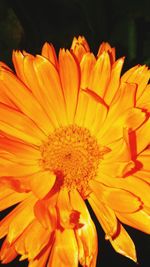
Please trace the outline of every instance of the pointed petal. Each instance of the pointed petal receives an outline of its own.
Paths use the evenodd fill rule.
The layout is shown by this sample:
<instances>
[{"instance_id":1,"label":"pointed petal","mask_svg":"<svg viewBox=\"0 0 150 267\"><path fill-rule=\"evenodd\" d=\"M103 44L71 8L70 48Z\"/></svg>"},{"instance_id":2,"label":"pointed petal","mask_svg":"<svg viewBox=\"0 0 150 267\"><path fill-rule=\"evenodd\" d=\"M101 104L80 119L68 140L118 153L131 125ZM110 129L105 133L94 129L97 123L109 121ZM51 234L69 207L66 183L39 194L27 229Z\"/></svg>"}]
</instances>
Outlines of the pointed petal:
<instances>
[{"instance_id":1,"label":"pointed petal","mask_svg":"<svg viewBox=\"0 0 150 267\"><path fill-rule=\"evenodd\" d=\"M97 54L98 58L104 51L109 53L110 58L111 62L112 65L115 61L115 48L112 48L108 42L103 42L100 46L98 52L98 56Z\"/></svg>"},{"instance_id":2,"label":"pointed petal","mask_svg":"<svg viewBox=\"0 0 150 267\"><path fill-rule=\"evenodd\" d=\"M107 88L110 77L110 73L111 69L109 56L107 52L103 52L98 59L93 69L93 71L91 74L91 78L89 86L90 90L91 89L95 92L101 97L103 98L105 94L106 88Z\"/></svg>"},{"instance_id":3,"label":"pointed petal","mask_svg":"<svg viewBox=\"0 0 150 267\"><path fill-rule=\"evenodd\" d=\"M58 68L58 64L57 57L55 50L52 44L50 44L47 42L43 45L41 54L44 58L45 57L57 68Z\"/></svg>"},{"instance_id":4,"label":"pointed petal","mask_svg":"<svg viewBox=\"0 0 150 267\"><path fill-rule=\"evenodd\" d=\"M13 51L12 55L12 59L15 69L16 73L20 80L24 82L26 85L26 78L24 74L24 65L23 67L24 60L24 56L22 52L20 51Z\"/></svg>"},{"instance_id":5,"label":"pointed petal","mask_svg":"<svg viewBox=\"0 0 150 267\"><path fill-rule=\"evenodd\" d=\"M2 264L6 264L14 260L17 256L18 255L14 247L14 245L10 245L10 244L7 239L5 239L2 245L0 252L0 259L2 263Z\"/></svg>"},{"instance_id":6,"label":"pointed petal","mask_svg":"<svg viewBox=\"0 0 150 267\"><path fill-rule=\"evenodd\" d=\"M109 105L112 101L115 96L120 85L120 76L122 68L124 62L124 58L121 58L117 60L113 65L111 70L111 74L109 83L106 91L105 94L104 98L107 104Z\"/></svg>"},{"instance_id":7,"label":"pointed petal","mask_svg":"<svg viewBox=\"0 0 150 267\"><path fill-rule=\"evenodd\" d=\"M141 96L150 78L150 72L146 66L144 65L142 66L136 66L132 68L126 72L124 74L122 77L122 81L131 83L135 83L139 86L138 87L136 98L137 99Z\"/></svg>"},{"instance_id":8,"label":"pointed petal","mask_svg":"<svg viewBox=\"0 0 150 267\"><path fill-rule=\"evenodd\" d=\"M117 252L131 259L136 262L137 262L136 253L135 247L133 242L132 240L126 231L123 227L124 226L120 225L120 230L118 234L115 239L110 240L111 243L113 247L116 251Z\"/></svg>"}]
</instances>

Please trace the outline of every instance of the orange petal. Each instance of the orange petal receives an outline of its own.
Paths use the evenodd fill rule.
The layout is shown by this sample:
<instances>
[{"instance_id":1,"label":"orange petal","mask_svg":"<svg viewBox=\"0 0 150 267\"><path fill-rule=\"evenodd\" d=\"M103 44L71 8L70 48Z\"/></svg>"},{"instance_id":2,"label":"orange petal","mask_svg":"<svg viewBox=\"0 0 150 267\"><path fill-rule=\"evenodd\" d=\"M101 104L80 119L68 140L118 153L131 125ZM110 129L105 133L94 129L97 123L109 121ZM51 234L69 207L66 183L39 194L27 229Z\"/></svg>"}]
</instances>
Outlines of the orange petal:
<instances>
[{"instance_id":1,"label":"orange petal","mask_svg":"<svg viewBox=\"0 0 150 267\"><path fill-rule=\"evenodd\" d=\"M150 147L146 149L142 152L141 153L137 158L142 164L142 170L144 170L149 171L150 169L150 164L149 166L150 158Z\"/></svg>"},{"instance_id":2,"label":"orange petal","mask_svg":"<svg viewBox=\"0 0 150 267\"><path fill-rule=\"evenodd\" d=\"M140 198L143 203L147 206L149 206L150 200L150 195L149 190L150 192L150 186L145 182L138 178L133 176L129 176L123 179L119 179L113 178L109 176L101 176L98 180L104 184L110 187L116 188L123 189L130 192L135 195L139 198ZM136 173L135 174L136 176Z\"/></svg>"},{"instance_id":3,"label":"orange petal","mask_svg":"<svg viewBox=\"0 0 150 267\"><path fill-rule=\"evenodd\" d=\"M147 110L149 113L150 111L150 101L149 97L150 91L150 85L148 84L145 88L144 92L142 94L137 101L136 106Z\"/></svg>"},{"instance_id":4,"label":"orange petal","mask_svg":"<svg viewBox=\"0 0 150 267\"><path fill-rule=\"evenodd\" d=\"M25 165L14 162L12 162L9 160L8 160L1 158L0 167L0 176L25 176L33 174L37 172L41 171L41 166L40 168L39 164L31 165Z\"/></svg>"},{"instance_id":5,"label":"orange petal","mask_svg":"<svg viewBox=\"0 0 150 267\"><path fill-rule=\"evenodd\" d=\"M99 221L99 222L103 228L106 234L106 237L104 238L108 239L116 234L118 228L118 224L117 219L113 210L100 201L99 199L95 194L91 193L88 198L88 200L96 216Z\"/></svg>"},{"instance_id":6,"label":"orange petal","mask_svg":"<svg viewBox=\"0 0 150 267\"><path fill-rule=\"evenodd\" d=\"M146 233L150 234L150 216L143 208L142 210L132 213L119 213L117 212L116 214L120 221L128 225L133 227Z\"/></svg>"},{"instance_id":7,"label":"orange petal","mask_svg":"<svg viewBox=\"0 0 150 267\"><path fill-rule=\"evenodd\" d=\"M117 252L131 259L136 262L137 262L136 253L135 247L133 242L132 240L126 231L120 223L120 229L118 234L115 239L110 240L111 243L113 247L116 251Z\"/></svg>"},{"instance_id":8,"label":"orange petal","mask_svg":"<svg viewBox=\"0 0 150 267\"><path fill-rule=\"evenodd\" d=\"M118 161L116 162L115 160L109 161L105 160L107 161L102 161L98 175L98 176L103 175L101 176L105 175L103 176L111 175L111 177L120 178L126 177L124 176L133 169L134 169L135 165L135 164L132 160L123 162L122 161ZM109 170L108 168L108 164L112 164L109 166Z\"/></svg>"},{"instance_id":9,"label":"orange petal","mask_svg":"<svg viewBox=\"0 0 150 267\"><path fill-rule=\"evenodd\" d=\"M55 240L51 253L49 261L47 265L49 267L54 267L58 266L65 267L67 266L76 267L78 266L78 248L77 243L74 232L72 229L67 229L63 231L62 232L58 230L56 232L56 236Z\"/></svg>"},{"instance_id":10,"label":"orange petal","mask_svg":"<svg viewBox=\"0 0 150 267\"><path fill-rule=\"evenodd\" d=\"M40 145L42 140L46 137L45 136L35 124L26 116L24 114L6 106L7 105L0 104L0 129L5 132L5 133L18 138L22 140L36 145Z\"/></svg>"},{"instance_id":11,"label":"orange petal","mask_svg":"<svg viewBox=\"0 0 150 267\"><path fill-rule=\"evenodd\" d=\"M1 150L5 150L15 155L19 158L30 159L30 160L37 159L39 160L41 156L41 152L39 150L36 146L31 146L30 144L26 144L18 141L12 140L6 137L0 137L0 148Z\"/></svg>"},{"instance_id":12,"label":"orange petal","mask_svg":"<svg viewBox=\"0 0 150 267\"><path fill-rule=\"evenodd\" d=\"M14 260L17 256L18 255L14 247L14 245L10 245L10 243L6 240L8 239L5 239L2 245L0 253L0 259L2 263L2 264L6 264Z\"/></svg>"},{"instance_id":13,"label":"orange petal","mask_svg":"<svg viewBox=\"0 0 150 267\"><path fill-rule=\"evenodd\" d=\"M130 131L132 131L138 128L145 120L147 115L146 114L143 110L137 108L133 108L126 111L117 118L116 119L113 123L113 124L108 131L106 131L104 136L100 139L103 144L105 141L105 144L110 143L115 140L119 139L124 133L124 129L130 129Z\"/></svg>"},{"instance_id":14,"label":"orange petal","mask_svg":"<svg viewBox=\"0 0 150 267\"><path fill-rule=\"evenodd\" d=\"M79 260L81 265L84 266L91 267L95 267L96 265L97 256L98 250L98 245L97 234L95 226L92 220L89 217L89 220L80 228L75 231L76 235L77 242L78 246L79 254Z\"/></svg>"},{"instance_id":15,"label":"orange petal","mask_svg":"<svg viewBox=\"0 0 150 267\"><path fill-rule=\"evenodd\" d=\"M25 58L22 52L17 50L18 51L13 51L12 55L12 59L15 69L16 73L20 80L24 82L26 85L26 78L24 74L24 68L23 64L24 62L24 58Z\"/></svg>"},{"instance_id":16,"label":"orange petal","mask_svg":"<svg viewBox=\"0 0 150 267\"><path fill-rule=\"evenodd\" d=\"M35 59L32 63L28 62L28 58L25 63L25 67L26 75L30 84L31 89L37 98L39 102L40 103L55 127L55 128L63 125L66 124L67 120L66 115L66 107L62 88L59 75L58 72L52 63L45 58L41 56L37 55ZM30 65L31 73L34 75L29 75L28 69ZM39 85L35 88L34 84L38 84ZM34 81L33 79L34 76ZM60 112L61 109L61 114Z\"/></svg>"},{"instance_id":17,"label":"orange petal","mask_svg":"<svg viewBox=\"0 0 150 267\"><path fill-rule=\"evenodd\" d=\"M133 74L137 74L137 73L139 70L140 65L137 65L133 67L126 71L122 76L122 81L127 82L128 81L132 83L133 82L129 81L130 77L133 77Z\"/></svg>"},{"instance_id":18,"label":"orange petal","mask_svg":"<svg viewBox=\"0 0 150 267\"><path fill-rule=\"evenodd\" d=\"M12 243L16 238L20 236L20 235L31 222L33 221L34 217L33 207L35 203L36 199L32 196L20 204L20 212L17 213L12 219L9 225L9 228L7 237L9 242ZM22 205L22 209L21 207Z\"/></svg>"},{"instance_id":19,"label":"orange petal","mask_svg":"<svg viewBox=\"0 0 150 267\"><path fill-rule=\"evenodd\" d=\"M30 212L33 208L34 204L36 201L36 200L31 194L29 197L22 202L5 217L0 221L0 238L3 238L8 232L10 224L16 217L20 217L21 220L22 212L23 214L25 209L28 213L30 208ZM21 226L16 225L17 228L18 226L21 231ZM22 219L23 220L25 221L25 219L23 216ZM27 219L28 221L28 217L27 215ZM23 228L22 231L24 230Z\"/></svg>"},{"instance_id":20,"label":"orange petal","mask_svg":"<svg viewBox=\"0 0 150 267\"><path fill-rule=\"evenodd\" d=\"M107 152L104 156L104 162L108 162L106 163L110 165L113 161L113 163L116 162L120 161L121 162L129 162L131 159L131 153L128 145L125 138L121 139L120 139L110 144L109 143L109 148L110 150L108 154ZM103 163L102 161L101 163Z\"/></svg>"},{"instance_id":21,"label":"orange petal","mask_svg":"<svg viewBox=\"0 0 150 267\"><path fill-rule=\"evenodd\" d=\"M143 114L139 111L134 111L135 97L136 89L136 85L132 84L122 84L120 87L116 96L116 100L113 100L113 101L112 105L111 105L106 119L103 125L99 131L97 135L97 136L101 141L106 143L105 139L109 140L110 137L112 139L108 142L110 143L114 140L120 138L120 134L121 134L124 123L128 125L130 121L128 123L127 119L131 117L130 116L129 109L133 108L132 109L133 116L136 113L142 114L142 118L143 118ZM115 128L113 127L112 127L117 120L117 124ZM117 136L117 132L115 136L115 130L119 130L118 131L118 135ZM110 133L111 129L111 133L108 139L108 132ZM137 119L138 121L138 117L137 115ZM140 118L141 120L141 115Z\"/></svg>"},{"instance_id":22,"label":"orange petal","mask_svg":"<svg viewBox=\"0 0 150 267\"><path fill-rule=\"evenodd\" d=\"M8 189L7 195L4 196L3 194L3 198L0 199L0 211L1 211L7 208L12 206L13 205L18 203L22 201L28 197L28 193L19 193L12 191L14 190ZM0 185L0 189L3 190L1 186Z\"/></svg>"},{"instance_id":23,"label":"orange petal","mask_svg":"<svg viewBox=\"0 0 150 267\"><path fill-rule=\"evenodd\" d=\"M0 153L0 158L8 160L14 163L26 165L30 165L29 166L38 164L38 161L33 159L20 158L13 154L8 152L9 151L1 150Z\"/></svg>"},{"instance_id":24,"label":"orange petal","mask_svg":"<svg viewBox=\"0 0 150 267\"><path fill-rule=\"evenodd\" d=\"M147 67L143 65L144 66L136 66L132 68L126 72L124 74L122 77L122 81L131 83L135 83L139 86L138 87L136 98L137 99L141 96L150 78L150 72Z\"/></svg>"},{"instance_id":25,"label":"orange petal","mask_svg":"<svg viewBox=\"0 0 150 267\"><path fill-rule=\"evenodd\" d=\"M55 228L56 228L57 220L56 208L51 205L48 206L48 203L44 200L38 200L35 205L34 208L34 213L36 217L41 224L45 229L50 229L48 230L52 232Z\"/></svg>"},{"instance_id":26,"label":"orange petal","mask_svg":"<svg viewBox=\"0 0 150 267\"><path fill-rule=\"evenodd\" d=\"M149 139L150 133L150 119L148 119L140 128L136 130L136 134L135 132L137 139L136 137L137 143L137 154L138 154L145 149L146 149L146 148L150 143L150 137Z\"/></svg>"},{"instance_id":27,"label":"orange petal","mask_svg":"<svg viewBox=\"0 0 150 267\"><path fill-rule=\"evenodd\" d=\"M56 176L48 171L40 171L40 172L32 174L29 178L30 178L29 182L32 190L36 197L41 198L45 197L45 195L47 195L52 188L55 182L56 178Z\"/></svg>"},{"instance_id":28,"label":"orange petal","mask_svg":"<svg viewBox=\"0 0 150 267\"><path fill-rule=\"evenodd\" d=\"M58 64L57 57L55 50L52 44L50 44L47 42L43 45L41 54L44 58L45 57L57 68L58 68Z\"/></svg>"},{"instance_id":29,"label":"orange petal","mask_svg":"<svg viewBox=\"0 0 150 267\"><path fill-rule=\"evenodd\" d=\"M108 110L107 106L103 100L99 96L97 97L95 93L92 91L88 89L84 91L86 95L87 93L89 97L85 115L84 116L84 124L83 122L84 127L89 128L91 128L91 124L92 126L91 133L96 134L106 117L108 112Z\"/></svg>"},{"instance_id":30,"label":"orange petal","mask_svg":"<svg viewBox=\"0 0 150 267\"><path fill-rule=\"evenodd\" d=\"M1 71L0 76L0 84L1 82L4 87L5 85L5 91L7 95L23 113L33 120L38 126L40 128L47 134L53 129L48 118L43 110L40 105L29 91L25 85L14 75L11 73L7 71Z\"/></svg>"},{"instance_id":31,"label":"orange petal","mask_svg":"<svg viewBox=\"0 0 150 267\"><path fill-rule=\"evenodd\" d=\"M115 48L112 48L109 44L108 42L103 42L100 46L98 52L98 56L97 54L98 58L104 51L109 53L110 58L111 62L112 65L115 61Z\"/></svg>"},{"instance_id":32,"label":"orange petal","mask_svg":"<svg viewBox=\"0 0 150 267\"><path fill-rule=\"evenodd\" d=\"M60 223L63 228L69 228L71 229L75 227L78 227L79 223L80 213L77 211L72 209L71 204L69 198L68 190L66 188L62 188L64 189L61 189L58 195L57 202L57 206L59 213L60 219Z\"/></svg>"},{"instance_id":33,"label":"orange petal","mask_svg":"<svg viewBox=\"0 0 150 267\"><path fill-rule=\"evenodd\" d=\"M27 255L29 260L34 259L42 250L48 243L49 241L51 232L48 231L50 230L45 230L37 220L33 220L35 221L30 225L28 229L28 233L26 233L26 236L24 241L25 249Z\"/></svg>"},{"instance_id":34,"label":"orange petal","mask_svg":"<svg viewBox=\"0 0 150 267\"><path fill-rule=\"evenodd\" d=\"M149 171L137 171L135 175L134 173L134 177L135 177L139 178L143 180L150 185L150 175Z\"/></svg>"},{"instance_id":35,"label":"orange petal","mask_svg":"<svg viewBox=\"0 0 150 267\"><path fill-rule=\"evenodd\" d=\"M136 211L141 208L142 203L141 202L136 196L129 192L128 191L116 188L104 186L104 185L96 181L92 180L91 180L89 184L91 189L92 189L97 198L99 198L100 196L101 201L105 203L107 205L112 209L116 211L123 212L131 213Z\"/></svg>"},{"instance_id":36,"label":"orange petal","mask_svg":"<svg viewBox=\"0 0 150 267\"><path fill-rule=\"evenodd\" d=\"M55 115L48 100L49 98L49 94L46 93L49 91L44 88L47 88L42 82L38 72L37 67L37 62L39 62L41 58L44 60L40 63L47 62L51 65L49 61L44 58L40 57L41 56L36 57L36 58L30 55L27 55L23 60L23 68L25 79L25 83L27 86L30 89L34 96L38 101L49 118L49 122L54 128L59 126ZM40 65L41 68L43 68L43 73L44 71L43 64L39 64L38 63L38 67ZM53 68L54 70L54 66L52 66Z\"/></svg>"},{"instance_id":37,"label":"orange petal","mask_svg":"<svg viewBox=\"0 0 150 267\"><path fill-rule=\"evenodd\" d=\"M76 111L78 99L79 90L80 82L80 77L79 68L76 61L75 60L69 51L61 50L60 50L59 54L59 58L60 76L62 85L65 98L66 105L67 107L67 111L68 121L69 123L73 123Z\"/></svg>"},{"instance_id":38,"label":"orange petal","mask_svg":"<svg viewBox=\"0 0 150 267\"><path fill-rule=\"evenodd\" d=\"M52 243L51 239L49 243L42 251L34 260L30 260L28 266L29 267L40 267L38 266L42 267L45 267L50 253L52 244Z\"/></svg>"},{"instance_id":39,"label":"orange petal","mask_svg":"<svg viewBox=\"0 0 150 267\"><path fill-rule=\"evenodd\" d=\"M74 209L80 212L80 221L82 225L82 227L76 230L77 237L79 249L80 260L81 264L86 264L84 265L95 267L98 249L97 248L97 235L95 227L92 221L88 210L84 201L80 195L77 190L71 190L70 193L70 201L73 209Z\"/></svg>"},{"instance_id":40,"label":"orange petal","mask_svg":"<svg viewBox=\"0 0 150 267\"><path fill-rule=\"evenodd\" d=\"M95 57L92 53L88 53L84 55L80 64L81 74L81 87L80 85L81 89L84 89L89 88L91 89L89 86L91 78L91 74L93 71L93 69L95 65L96 61Z\"/></svg>"},{"instance_id":41,"label":"orange petal","mask_svg":"<svg viewBox=\"0 0 150 267\"><path fill-rule=\"evenodd\" d=\"M92 70L95 64L96 59L95 58L93 54L89 53L88 53L84 55L80 65L81 71L81 86L80 84L81 89L84 89L89 88L89 84ZM87 109L88 106L89 96L86 95L83 91L84 90L80 90L79 92L79 96L78 100L77 109L75 117L75 122L79 125L83 126L83 122L84 122Z\"/></svg>"},{"instance_id":42,"label":"orange petal","mask_svg":"<svg viewBox=\"0 0 150 267\"><path fill-rule=\"evenodd\" d=\"M71 49L70 49L74 54L77 58L79 62L81 61L84 55L85 54L90 51L89 45L88 44L86 40L83 36L79 36L78 39L75 37L74 37L71 47Z\"/></svg>"},{"instance_id":43,"label":"orange petal","mask_svg":"<svg viewBox=\"0 0 150 267\"><path fill-rule=\"evenodd\" d=\"M81 216L80 219L81 217L81 223L83 223L83 224L87 222L89 219L89 212L83 199L76 189L72 190L70 192L70 202L73 209L74 210L76 210L80 212Z\"/></svg>"},{"instance_id":44,"label":"orange petal","mask_svg":"<svg viewBox=\"0 0 150 267\"><path fill-rule=\"evenodd\" d=\"M29 193L27 192L31 191L29 186L28 177L18 177L8 176L4 176L0 178L0 187L1 185L7 187L9 189L14 190L11 192L20 193Z\"/></svg>"},{"instance_id":45,"label":"orange petal","mask_svg":"<svg viewBox=\"0 0 150 267\"><path fill-rule=\"evenodd\" d=\"M124 62L124 58L121 58L117 60L113 65L111 71L110 80L106 91L105 94L104 98L107 104L110 104L114 97L115 97L115 93L116 94L120 84L120 76L122 68Z\"/></svg>"},{"instance_id":46,"label":"orange petal","mask_svg":"<svg viewBox=\"0 0 150 267\"><path fill-rule=\"evenodd\" d=\"M7 95L5 91L5 86L0 83L1 84L0 87L1 88L0 91L0 102L6 105L10 106L10 107L15 109L18 110L17 106L13 103Z\"/></svg>"},{"instance_id":47,"label":"orange petal","mask_svg":"<svg viewBox=\"0 0 150 267\"><path fill-rule=\"evenodd\" d=\"M0 69L5 69L11 72L12 72L11 68L6 64L4 62L0 61Z\"/></svg>"},{"instance_id":48,"label":"orange petal","mask_svg":"<svg viewBox=\"0 0 150 267\"><path fill-rule=\"evenodd\" d=\"M110 77L110 73L111 69L109 56L107 52L103 52L98 59L93 69L93 71L91 74L91 78L89 86L90 90L91 89L95 92L100 96L103 98L105 94L106 88L107 88Z\"/></svg>"}]
</instances>

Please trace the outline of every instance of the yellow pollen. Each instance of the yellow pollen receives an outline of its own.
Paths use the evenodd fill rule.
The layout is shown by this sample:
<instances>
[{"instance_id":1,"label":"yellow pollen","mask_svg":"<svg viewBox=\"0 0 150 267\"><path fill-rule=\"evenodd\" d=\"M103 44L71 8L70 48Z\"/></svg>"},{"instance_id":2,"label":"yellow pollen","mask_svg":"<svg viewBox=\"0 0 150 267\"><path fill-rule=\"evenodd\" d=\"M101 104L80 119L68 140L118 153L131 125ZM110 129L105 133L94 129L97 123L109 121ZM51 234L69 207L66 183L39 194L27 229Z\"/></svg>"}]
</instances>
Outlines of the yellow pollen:
<instances>
[{"instance_id":1,"label":"yellow pollen","mask_svg":"<svg viewBox=\"0 0 150 267\"><path fill-rule=\"evenodd\" d=\"M41 162L44 169L55 173L57 177L62 179L62 187L66 187L70 190L75 188L85 197L88 191L88 184L89 180L94 179L96 176L99 163L105 153L109 152L109 149L99 146L95 138L91 135L89 130L85 128L74 125L69 126L56 129L53 133L49 135L47 140L41 147L42 158Z\"/></svg>"}]
</instances>

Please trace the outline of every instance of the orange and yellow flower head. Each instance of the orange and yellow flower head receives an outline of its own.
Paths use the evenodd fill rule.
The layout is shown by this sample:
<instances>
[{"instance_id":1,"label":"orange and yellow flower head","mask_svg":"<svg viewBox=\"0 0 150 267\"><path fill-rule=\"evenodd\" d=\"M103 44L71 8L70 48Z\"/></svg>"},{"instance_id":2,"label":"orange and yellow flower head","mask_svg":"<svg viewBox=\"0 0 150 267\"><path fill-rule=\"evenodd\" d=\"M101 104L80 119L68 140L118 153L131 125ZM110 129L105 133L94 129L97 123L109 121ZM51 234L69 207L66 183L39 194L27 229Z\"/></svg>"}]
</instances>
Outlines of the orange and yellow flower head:
<instances>
[{"instance_id":1,"label":"orange and yellow flower head","mask_svg":"<svg viewBox=\"0 0 150 267\"><path fill-rule=\"evenodd\" d=\"M42 49L41 55L34 56L26 52L14 51L12 56L15 72L6 65L0 62L0 210L2 211L14 205L16 206L0 221L0 239L5 237L0 252L0 259L2 264L7 264L20 255L20 260L28 259L28 267L77 267L79 262L83 267L95 267L98 249L97 232L85 202L88 201L105 233L105 237L117 252L137 262L135 247L133 242L122 224L126 224L146 233L150 233L150 120L150 87L148 83L150 76L150 72L146 66L137 65L120 76L125 57L116 60L115 51L108 43L102 43L96 57L91 51L85 37L74 38L70 50L60 49L58 57L52 44L45 43Z\"/></svg>"}]
</instances>

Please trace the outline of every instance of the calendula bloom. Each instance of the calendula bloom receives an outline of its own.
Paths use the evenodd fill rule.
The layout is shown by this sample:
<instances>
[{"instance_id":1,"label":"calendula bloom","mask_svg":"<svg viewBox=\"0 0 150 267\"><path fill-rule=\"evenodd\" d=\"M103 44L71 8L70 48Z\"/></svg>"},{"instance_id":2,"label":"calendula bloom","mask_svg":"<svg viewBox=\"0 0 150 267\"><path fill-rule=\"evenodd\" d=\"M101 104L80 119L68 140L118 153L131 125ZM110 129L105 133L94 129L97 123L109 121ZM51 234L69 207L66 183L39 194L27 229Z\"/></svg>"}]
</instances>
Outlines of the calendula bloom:
<instances>
[{"instance_id":1,"label":"calendula bloom","mask_svg":"<svg viewBox=\"0 0 150 267\"><path fill-rule=\"evenodd\" d=\"M116 251L136 262L136 253L134 243L121 223L134 227L146 233L150 233L150 118L150 86L148 82L150 73L147 67L138 65L132 68L120 77L121 71L125 58L115 59L115 49L110 47L109 43L102 43L96 56L92 54L84 37L74 38L70 51L61 48L58 59L52 45L47 43L43 46L41 55L34 56L25 52L13 51L14 72L2 62L0 68L0 207L1 211L16 204L15 208L0 221L0 238L5 238L0 253L1 262L6 264L14 259L17 255L21 255L20 260L28 259L30 267L77 267L79 262L83 267L95 267L98 248L96 230L84 200L89 202L105 233L106 239L110 241Z\"/></svg>"}]
</instances>

